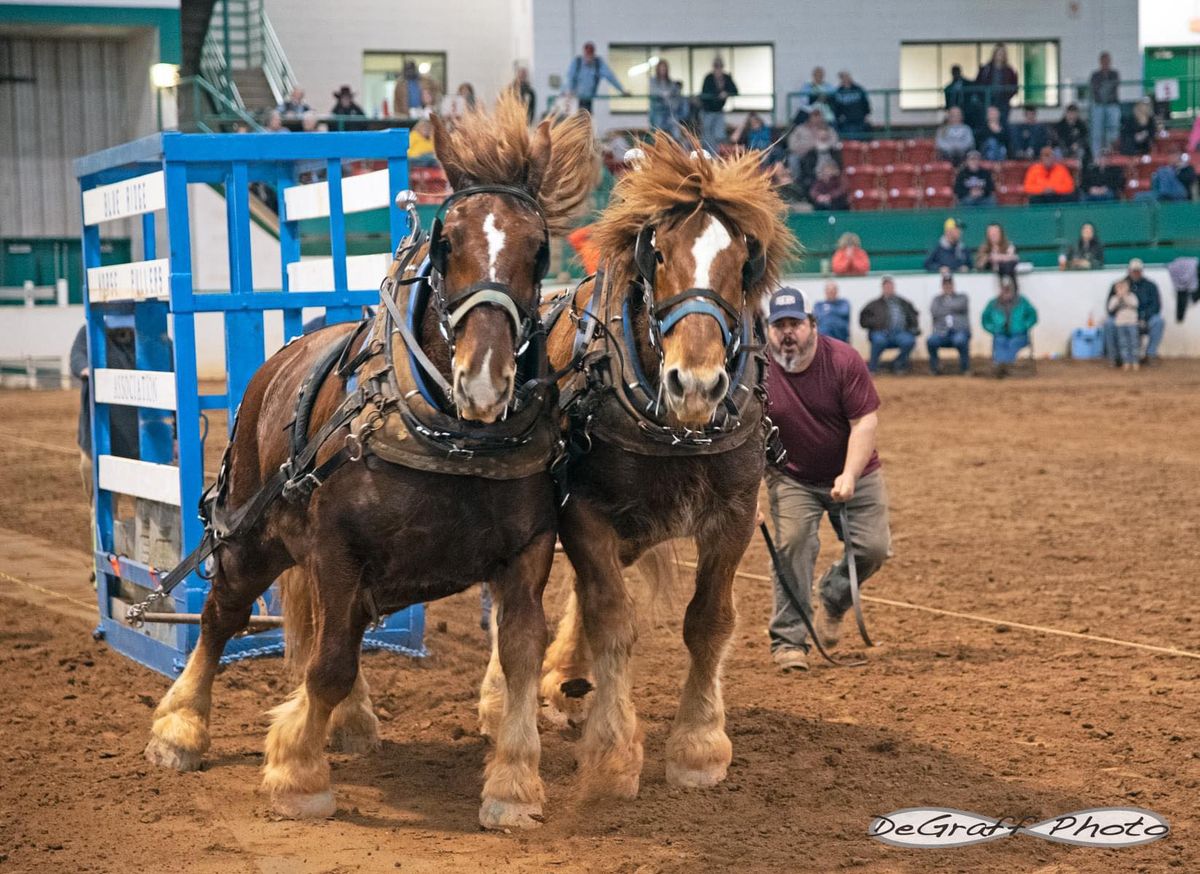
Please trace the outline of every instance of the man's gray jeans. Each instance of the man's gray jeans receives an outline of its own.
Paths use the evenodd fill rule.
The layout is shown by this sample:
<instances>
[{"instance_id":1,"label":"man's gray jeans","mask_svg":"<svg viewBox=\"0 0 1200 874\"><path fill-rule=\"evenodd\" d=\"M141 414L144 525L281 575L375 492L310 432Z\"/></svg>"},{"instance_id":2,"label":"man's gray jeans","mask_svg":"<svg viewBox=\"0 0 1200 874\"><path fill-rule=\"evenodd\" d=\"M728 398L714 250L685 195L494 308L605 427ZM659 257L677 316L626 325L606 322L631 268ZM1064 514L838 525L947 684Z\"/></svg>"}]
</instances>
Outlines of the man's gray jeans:
<instances>
[{"instance_id":1,"label":"man's gray jeans","mask_svg":"<svg viewBox=\"0 0 1200 874\"><path fill-rule=\"evenodd\" d=\"M839 503L830 498L829 489L808 486L770 468L766 474L770 512L781 561L789 568L799 589L795 594L805 606L811 606L814 571L820 548L819 525L824 514L838 515ZM890 549L887 490L881 471L877 470L858 481L853 498L846 504L850 529L849 536L854 552L860 586L884 564ZM782 583L773 572L775 612L769 627L771 651L792 648L808 651L807 629L782 587ZM820 594L825 608L832 617L841 617L852 605L848 567L844 555L823 576L820 583Z\"/></svg>"}]
</instances>

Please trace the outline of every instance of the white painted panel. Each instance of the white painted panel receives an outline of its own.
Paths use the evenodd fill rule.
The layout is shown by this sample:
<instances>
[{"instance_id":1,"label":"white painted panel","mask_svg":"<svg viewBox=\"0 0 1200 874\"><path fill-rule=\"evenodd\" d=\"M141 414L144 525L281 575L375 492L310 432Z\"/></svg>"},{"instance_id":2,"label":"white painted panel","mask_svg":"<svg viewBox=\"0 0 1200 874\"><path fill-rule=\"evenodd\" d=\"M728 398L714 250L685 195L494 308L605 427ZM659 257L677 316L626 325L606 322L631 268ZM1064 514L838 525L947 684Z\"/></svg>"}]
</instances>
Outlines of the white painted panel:
<instances>
[{"instance_id":1,"label":"white painted panel","mask_svg":"<svg viewBox=\"0 0 1200 874\"><path fill-rule=\"evenodd\" d=\"M157 171L120 182L99 186L83 193L84 224L91 225L163 209L166 205L165 196L165 177L163 171Z\"/></svg>"},{"instance_id":2,"label":"white painted panel","mask_svg":"<svg viewBox=\"0 0 1200 874\"><path fill-rule=\"evenodd\" d=\"M176 410L175 378L173 372L147 371L102 368L95 371L93 386L97 402L164 410Z\"/></svg>"},{"instance_id":3,"label":"white painted panel","mask_svg":"<svg viewBox=\"0 0 1200 874\"><path fill-rule=\"evenodd\" d=\"M343 212L350 213L389 206L388 173L386 169L344 178L342 182ZM328 182L318 182L304 185L292 186L284 191L287 220L300 220L328 216L330 211Z\"/></svg>"},{"instance_id":4,"label":"white painted panel","mask_svg":"<svg viewBox=\"0 0 1200 874\"><path fill-rule=\"evenodd\" d=\"M169 297L169 280L170 270L169 259L163 259L137 262L87 269L88 297L93 302L110 302L120 300L142 300Z\"/></svg>"},{"instance_id":5,"label":"white painted panel","mask_svg":"<svg viewBox=\"0 0 1200 874\"><path fill-rule=\"evenodd\" d=\"M329 291L333 289L333 258L312 258L290 263L288 267L289 291ZM370 254L346 257L347 275L347 289L352 290L366 290L379 287L392 261L392 253Z\"/></svg>"},{"instance_id":6,"label":"white painted panel","mask_svg":"<svg viewBox=\"0 0 1200 874\"><path fill-rule=\"evenodd\" d=\"M98 460L100 488L117 493L130 495L177 506L180 505L179 469L171 465L158 464L108 455L101 455Z\"/></svg>"}]
</instances>

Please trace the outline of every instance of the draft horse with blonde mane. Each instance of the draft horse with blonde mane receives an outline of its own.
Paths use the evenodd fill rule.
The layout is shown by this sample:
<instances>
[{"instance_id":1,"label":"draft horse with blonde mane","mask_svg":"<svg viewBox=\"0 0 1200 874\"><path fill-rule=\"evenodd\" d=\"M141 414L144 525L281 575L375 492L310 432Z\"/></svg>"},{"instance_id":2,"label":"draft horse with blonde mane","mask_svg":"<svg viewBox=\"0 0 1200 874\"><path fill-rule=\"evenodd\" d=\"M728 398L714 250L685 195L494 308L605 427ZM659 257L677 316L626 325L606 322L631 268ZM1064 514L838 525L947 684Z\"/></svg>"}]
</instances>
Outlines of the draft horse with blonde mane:
<instances>
[{"instance_id":1,"label":"draft horse with blonde mane","mask_svg":"<svg viewBox=\"0 0 1200 874\"><path fill-rule=\"evenodd\" d=\"M304 585L292 585L289 619L312 620L295 629L307 657L302 685L272 713L262 780L277 812L289 817L329 817L336 809L324 748L327 740L352 751L378 744L377 725L358 668L364 629L382 614L453 594L483 579L492 583L499 609L498 648L507 679L506 698L482 791L481 824L499 828L536 824L543 800L536 721L538 676L548 638L541 597L552 564L556 530L554 486L548 470L562 434L537 310L550 233L562 232L595 185L599 161L588 115L528 131L523 104L506 94L493 114L470 113L449 130L434 118L436 152L455 190L426 241L417 227L400 250L382 289L378 316L359 325L335 325L292 342L269 359L249 383L209 512L214 573L195 652L156 710L147 759L180 770L197 769L207 748L212 682L225 643L246 625L253 603L282 572L294 567Z\"/></svg>"},{"instance_id":2,"label":"draft horse with blonde mane","mask_svg":"<svg viewBox=\"0 0 1200 874\"><path fill-rule=\"evenodd\" d=\"M736 619L732 588L735 570L752 536L768 423L763 410L761 330L755 328L762 296L777 284L780 268L797 246L783 219L786 210L761 169L759 152L714 159L659 135L615 187L611 204L594 227L593 240L602 252L600 273L580 286L571 303L572 318L559 320L548 339L551 366L560 366L585 349L584 373L562 385L573 449L568 472L569 497L560 513L559 536L576 573L575 590L547 659L541 694L555 707L566 708L568 692L594 687L579 753L585 788L593 794L627 798L637 796L643 746L632 699L629 661L636 634L634 607L621 570L671 538L694 537L699 555L694 589L682 632L692 660L666 750L666 777L674 785L700 788L723 780L731 757L720 685L721 662Z\"/></svg>"}]
</instances>

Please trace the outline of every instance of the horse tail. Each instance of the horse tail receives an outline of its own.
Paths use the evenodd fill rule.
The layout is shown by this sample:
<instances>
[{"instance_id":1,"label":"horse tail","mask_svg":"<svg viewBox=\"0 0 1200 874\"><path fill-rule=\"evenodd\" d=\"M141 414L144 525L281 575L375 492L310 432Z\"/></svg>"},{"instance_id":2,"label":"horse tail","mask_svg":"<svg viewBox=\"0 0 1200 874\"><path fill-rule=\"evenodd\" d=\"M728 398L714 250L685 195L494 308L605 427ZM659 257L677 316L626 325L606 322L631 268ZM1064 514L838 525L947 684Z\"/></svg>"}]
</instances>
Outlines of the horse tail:
<instances>
[{"instance_id":1,"label":"horse tail","mask_svg":"<svg viewBox=\"0 0 1200 874\"><path fill-rule=\"evenodd\" d=\"M640 599L643 603L644 614L649 622L655 626L664 624L679 615L685 596L677 549L674 541L666 541L645 551L634 565L645 586Z\"/></svg>"},{"instance_id":2,"label":"horse tail","mask_svg":"<svg viewBox=\"0 0 1200 874\"><path fill-rule=\"evenodd\" d=\"M316 610L314 586L307 572L300 566L294 566L280 575L279 581L285 640L285 668L291 681L296 684L303 682L305 671L309 662L316 636Z\"/></svg>"}]
</instances>

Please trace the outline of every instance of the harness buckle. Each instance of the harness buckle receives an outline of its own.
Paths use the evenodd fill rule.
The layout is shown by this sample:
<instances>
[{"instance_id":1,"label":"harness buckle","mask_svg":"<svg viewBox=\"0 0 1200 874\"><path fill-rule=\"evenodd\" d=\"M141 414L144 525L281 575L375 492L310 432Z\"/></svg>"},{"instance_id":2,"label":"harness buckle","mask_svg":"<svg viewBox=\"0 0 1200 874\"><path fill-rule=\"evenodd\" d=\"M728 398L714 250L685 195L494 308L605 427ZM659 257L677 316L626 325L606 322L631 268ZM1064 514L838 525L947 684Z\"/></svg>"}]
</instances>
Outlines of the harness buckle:
<instances>
[{"instance_id":1,"label":"harness buckle","mask_svg":"<svg viewBox=\"0 0 1200 874\"><path fill-rule=\"evenodd\" d=\"M448 458L453 459L469 460L473 458L475 454L474 450L464 448L455 446L450 446L448 450Z\"/></svg>"},{"instance_id":2,"label":"harness buckle","mask_svg":"<svg viewBox=\"0 0 1200 874\"><path fill-rule=\"evenodd\" d=\"M361 438L357 435L353 433L346 434L344 444L349 454L348 461L352 462L356 462L362 459L364 450L363 444Z\"/></svg>"}]
</instances>

